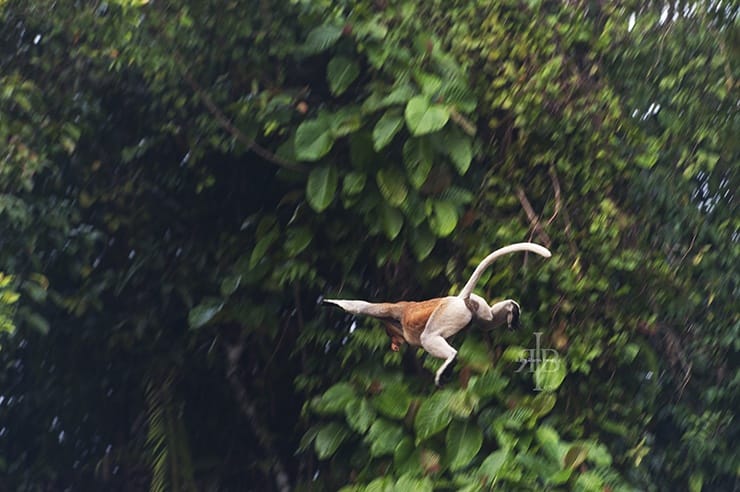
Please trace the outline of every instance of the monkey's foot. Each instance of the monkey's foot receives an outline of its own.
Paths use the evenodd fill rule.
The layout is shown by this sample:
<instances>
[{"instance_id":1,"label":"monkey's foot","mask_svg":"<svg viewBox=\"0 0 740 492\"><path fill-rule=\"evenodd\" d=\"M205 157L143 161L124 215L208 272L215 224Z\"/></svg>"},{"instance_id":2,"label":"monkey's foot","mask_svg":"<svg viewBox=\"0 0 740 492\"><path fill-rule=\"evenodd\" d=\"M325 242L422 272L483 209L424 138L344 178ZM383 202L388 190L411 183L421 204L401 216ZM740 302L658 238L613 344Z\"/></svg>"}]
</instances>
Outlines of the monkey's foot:
<instances>
[{"instance_id":1,"label":"monkey's foot","mask_svg":"<svg viewBox=\"0 0 740 492\"><path fill-rule=\"evenodd\" d=\"M437 387L441 387L450 382L453 378L454 368L457 362L457 357L455 357L447 366L440 375L436 378L435 383Z\"/></svg>"}]
</instances>

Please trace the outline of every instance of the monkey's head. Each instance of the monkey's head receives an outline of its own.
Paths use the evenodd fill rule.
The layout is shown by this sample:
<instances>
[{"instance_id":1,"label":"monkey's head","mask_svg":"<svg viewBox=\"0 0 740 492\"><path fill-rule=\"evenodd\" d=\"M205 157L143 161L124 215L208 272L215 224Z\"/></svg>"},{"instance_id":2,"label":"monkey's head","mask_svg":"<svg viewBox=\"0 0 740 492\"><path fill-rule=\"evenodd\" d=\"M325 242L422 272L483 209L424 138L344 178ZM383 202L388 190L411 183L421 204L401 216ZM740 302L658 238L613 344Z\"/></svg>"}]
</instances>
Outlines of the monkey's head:
<instances>
[{"instance_id":1,"label":"monkey's head","mask_svg":"<svg viewBox=\"0 0 740 492\"><path fill-rule=\"evenodd\" d=\"M507 315L506 319L509 330L512 330L520 328L520 307L517 302L512 300L507 308Z\"/></svg>"}]
</instances>

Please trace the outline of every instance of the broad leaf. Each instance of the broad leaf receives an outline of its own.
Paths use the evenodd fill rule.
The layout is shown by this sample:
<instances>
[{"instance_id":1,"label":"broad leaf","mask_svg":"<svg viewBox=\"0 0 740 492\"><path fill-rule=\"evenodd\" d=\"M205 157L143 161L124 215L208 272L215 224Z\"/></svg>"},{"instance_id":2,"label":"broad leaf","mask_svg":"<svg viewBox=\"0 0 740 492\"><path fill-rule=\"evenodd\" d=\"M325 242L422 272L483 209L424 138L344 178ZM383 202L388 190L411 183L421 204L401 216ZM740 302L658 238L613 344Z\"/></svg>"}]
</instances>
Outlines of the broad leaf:
<instances>
[{"instance_id":1,"label":"broad leaf","mask_svg":"<svg viewBox=\"0 0 740 492\"><path fill-rule=\"evenodd\" d=\"M468 171L472 160L472 139L468 136L458 131L448 133L443 139L446 151L457 170L458 174L463 175Z\"/></svg>"},{"instance_id":2,"label":"broad leaf","mask_svg":"<svg viewBox=\"0 0 740 492\"><path fill-rule=\"evenodd\" d=\"M334 96L338 96L345 92L348 87L352 84L359 74L360 70L357 62L343 56L334 56L327 65L327 79L330 90Z\"/></svg>"},{"instance_id":3,"label":"broad leaf","mask_svg":"<svg viewBox=\"0 0 740 492\"><path fill-rule=\"evenodd\" d=\"M343 414L348 404L359 399L355 394L353 387L349 384L344 382L340 382L331 387L321 396L313 400L311 406L313 410L322 415L339 414Z\"/></svg>"},{"instance_id":4,"label":"broad leaf","mask_svg":"<svg viewBox=\"0 0 740 492\"><path fill-rule=\"evenodd\" d=\"M431 479L428 477L421 478L415 477L411 473L407 473L399 478L395 485L395 491L402 491L425 492L432 492L434 488Z\"/></svg>"},{"instance_id":5,"label":"broad leaf","mask_svg":"<svg viewBox=\"0 0 740 492\"><path fill-rule=\"evenodd\" d=\"M314 233L307 227L299 227L297 228L292 228L288 229L285 242L283 246L285 251L291 258L296 256L308 247L313 238Z\"/></svg>"},{"instance_id":6,"label":"broad leaf","mask_svg":"<svg viewBox=\"0 0 740 492\"><path fill-rule=\"evenodd\" d=\"M315 161L327 154L332 147L334 142L334 137L327 118L323 117L312 120L305 121L297 128L294 143L295 154L297 159L305 161Z\"/></svg>"},{"instance_id":7,"label":"broad leaf","mask_svg":"<svg viewBox=\"0 0 740 492\"><path fill-rule=\"evenodd\" d=\"M373 405L381 414L394 419L401 419L406 415L411 404L412 398L403 384L399 383L390 383L385 385L378 396L374 398Z\"/></svg>"},{"instance_id":8,"label":"broad leaf","mask_svg":"<svg viewBox=\"0 0 740 492\"><path fill-rule=\"evenodd\" d=\"M433 213L429 221L431 230L439 237L445 237L450 235L457 225L458 219L457 209L455 205L445 200L441 200L433 202Z\"/></svg>"},{"instance_id":9,"label":"broad leaf","mask_svg":"<svg viewBox=\"0 0 740 492\"><path fill-rule=\"evenodd\" d=\"M423 401L416 415L414 425L418 443L436 434L444 429L451 421L452 415L448 405L452 393L448 390L442 390L435 393Z\"/></svg>"},{"instance_id":10,"label":"broad leaf","mask_svg":"<svg viewBox=\"0 0 740 492\"><path fill-rule=\"evenodd\" d=\"M384 205L381 210L381 219L383 230L388 239L392 241L397 237L400 232L403 225L403 214L397 209L386 204L382 204Z\"/></svg>"},{"instance_id":11,"label":"broad leaf","mask_svg":"<svg viewBox=\"0 0 740 492\"><path fill-rule=\"evenodd\" d=\"M361 192L364 188L366 181L366 176L364 173L356 172L350 172L344 177L343 182L343 186L342 190L344 194L350 196L355 195Z\"/></svg>"},{"instance_id":12,"label":"broad leaf","mask_svg":"<svg viewBox=\"0 0 740 492\"><path fill-rule=\"evenodd\" d=\"M214 299L209 299L191 309L188 315L188 324L191 329L197 329L203 326L213 319L223 308L224 305L222 301Z\"/></svg>"},{"instance_id":13,"label":"broad leaf","mask_svg":"<svg viewBox=\"0 0 740 492\"><path fill-rule=\"evenodd\" d=\"M448 460L450 469L454 471L469 465L472 459L476 456L482 445L483 437L481 430L475 424L468 421L462 422L458 421L454 421L448 428L446 436L446 447Z\"/></svg>"},{"instance_id":14,"label":"broad leaf","mask_svg":"<svg viewBox=\"0 0 740 492\"><path fill-rule=\"evenodd\" d=\"M486 483L490 483L495 480L508 458L508 453L505 449L500 449L489 455L483 462L479 468L478 474Z\"/></svg>"},{"instance_id":15,"label":"broad leaf","mask_svg":"<svg viewBox=\"0 0 740 492\"><path fill-rule=\"evenodd\" d=\"M411 248L417 260L421 261L427 258L433 249L436 243L436 237L429 230L426 226L421 226L411 230L410 235L410 241Z\"/></svg>"},{"instance_id":16,"label":"broad leaf","mask_svg":"<svg viewBox=\"0 0 740 492\"><path fill-rule=\"evenodd\" d=\"M379 456L393 453L397 445L404 436L404 430L402 426L388 421L381 418L375 421L371 426L365 439L371 443L370 452L371 456Z\"/></svg>"},{"instance_id":17,"label":"broad leaf","mask_svg":"<svg viewBox=\"0 0 740 492\"><path fill-rule=\"evenodd\" d=\"M551 391L555 391L562 383L566 376L566 366L564 361L558 357L551 357L544 358L535 371L534 376L535 383L538 390Z\"/></svg>"},{"instance_id":18,"label":"broad leaf","mask_svg":"<svg viewBox=\"0 0 740 492\"><path fill-rule=\"evenodd\" d=\"M378 121L375 126L373 132L373 147L376 152L384 148L393 138L403 125L403 117L399 109L391 109L384 114Z\"/></svg>"},{"instance_id":19,"label":"broad leaf","mask_svg":"<svg viewBox=\"0 0 740 492\"><path fill-rule=\"evenodd\" d=\"M342 34L343 28L340 26L335 26L326 24L315 28L309 33L303 47L303 51L307 54L316 54L321 52L330 47L338 41Z\"/></svg>"},{"instance_id":20,"label":"broad leaf","mask_svg":"<svg viewBox=\"0 0 740 492\"><path fill-rule=\"evenodd\" d=\"M229 296L235 292L238 288L242 280L242 276L238 274L229 275L222 280L220 286L220 292L223 297Z\"/></svg>"},{"instance_id":21,"label":"broad leaf","mask_svg":"<svg viewBox=\"0 0 740 492\"><path fill-rule=\"evenodd\" d=\"M332 456L341 444L349 435L349 431L342 425L335 422L327 424L319 430L315 437L314 443L316 452L319 459L326 459Z\"/></svg>"},{"instance_id":22,"label":"broad leaf","mask_svg":"<svg viewBox=\"0 0 740 492\"><path fill-rule=\"evenodd\" d=\"M381 193L388 203L394 206L398 206L402 204L406 198L408 192L404 177L396 168L380 169L376 174L376 182Z\"/></svg>"},{"instance_id":23,"label":"broad leaf","mask_svg":"<svg viewBox=\"0 0 740 492\"><path fill-rule=\"evenodd\" d=\"M377 418L376 413L368 401L365 398L350 400L345 407L345 413L347 422L352 429L362 434L366 432L370 426Z\"/></svg>"},{"instance_id":24,"label":"broad leaf","mask_svg":"<svg viewBox=\"0 0 740 492\"><path fill-rule=\"evenodd\" d=\"M338 184L337 170L332 166L322 166L312 170L308 178L306 188L306 197L309 204L315 211L320 212L324 211L331 203L334 197Z\"/></svg>"},{"instance_id":25,"label":"broad leaf","mask_svg":"<svg viewBox=\"0 0 740 492\"><path fill-rule=\"evenodd\" d=\"M337 138L348 135L358 130L362 124L360 108L356 106L346 106L331 114L322 114L322 117L326 118L333 138Z\"/></svg>"},{"instance_id":26,"label":"broad leaf","mask_svg":"<svg viewBox=\"0 0 740 492\"><path fill-rule=\"evenodd\" d=\"M420 95L413 98L407 103L405 111L405 117L407 125L412 134L416 136L427 134L438 130L444 127L450 116L449 112L443 105L430 103L427 97Z\"/></svg>"},{"instance_id":27,"label":"broad leaf","mask_svg":"<svg viewBox=\"0 0 740 492\"><path fill-rule=\"evenodd\" d=\"M403 156L410 182L414 188L419 189L423 186L427 179L432 168L433 163L431 146L427 137L416 138L412 137L407 140L403 147Z\"/></svg>"}]
</instances>

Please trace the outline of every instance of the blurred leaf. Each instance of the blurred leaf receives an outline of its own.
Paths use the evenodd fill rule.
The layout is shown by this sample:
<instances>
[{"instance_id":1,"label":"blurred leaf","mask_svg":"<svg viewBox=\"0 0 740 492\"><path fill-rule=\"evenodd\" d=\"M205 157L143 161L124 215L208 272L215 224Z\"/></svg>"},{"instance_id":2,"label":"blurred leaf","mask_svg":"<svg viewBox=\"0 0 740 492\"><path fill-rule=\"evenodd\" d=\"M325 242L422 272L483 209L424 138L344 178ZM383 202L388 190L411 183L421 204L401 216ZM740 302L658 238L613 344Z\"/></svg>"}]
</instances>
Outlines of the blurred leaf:
<instances>
[{"instance_id":1,"label":"blurred leaf","mask_svg":"<svg viewBox=\"0 0 740 492\"><path fill-rule=\"evenodd\" d=\"M221 281L220 290L221 295L225 297L229 296L235 292L238 288L240 284L242 279L241 275L233 274L226 277Z\"/></svg>"},{"instance_id":2,"label":"blurred leaf","mask_svg":"<svg viewBox=\"0 0 740 492\"><path fill-rule=\"evenodd\" d=\"M314 443L315 445L315 449L319 459L323 460L331 457L342 443L349 435L348 430L342 425L335 422L331 422L323 426L316 435Z\"/></svg>"},{"instance_id":3,"label":"blurred leaf","mask_svg":"<svg viewBox=\"0 0 740 492\"><path fill-rule=\"evenodd\" d=\"M304 51L308 54L316 54L326 50L337 42L341 36L343 28L340 26L335 26L327 24L319 26L310 31L303 46Z\"/></svg>"},{"instance_id":4,"label":"blurred leaf","mask_svg":"<svg viewBox=\"0 0 740 492\"><path fill-rule=\"evenodd\" d=\"M482 463L478 471L478 475L483 479L485 483L489 484L495 481L498 475L508 458L508 452L502 449L494 452L487 457Z\"/></svg>"},{"instance_id":5,"label":"blurred leaf","mask_svg":"<svg viewBox=\"0 0 740 492\"><path fill-rule=\"evenodd\" d=\"M439 200L433 202L433 213L429 221L430 229L439 237L448 237L454 230L458 221L458 216L456 207L450 202L443 200Z\"/></svg>"},{"instance_id":6,"label":"blurred leaf","mask_svg":"<svg viewBox=\"0 0 740 492\"><path fill-rule=\"evenodd\" d=\"M414 136L418 136L434 132L444 127L448 120L450 115L446 108L442 105L430 103L426 96L420 96L414 97L408 101L405 111L405 117L408 128Z\"/></svg>"},{"instance_id":7,"label":"blurred leaf","mask_svg":"<svg viewBox=\"0 0 740 492\"><path fill-rule=\"evenodd\" d=\"M433 166L432 151L429 141L424 137L418 138L412 137L407 140L403 147L403 156L404 162L410 182L415 189L420 189L426 181Z\"/></svg>"},{"instance_id":8,"label":"blurred leaf","mask_svg":"<svg viewBox=\"0 0 740 492\"><path fill-rule=\"evenodd\" d=\"M534 377L537 388L546 391L555 391L562 383L566 376L567 372L565 364L563 360L557 357L549 357L541 362L535 370Z\"/></svg>"},{"instance_id":9,"label":"blurred leaf","mask_svg":"<svg viewBox=\"0 0 740 492\"><path fill-rule=\"evenodd\" d=\"M287 254L291 257L295 257L307 248L312 241L314 233L307 227L299 227L297 228L291 228L287 230L285 243L284 244L284 248Z\"/></svg>"},{"instance_id":10,"label":"blurred leaf","mask_svg":"<svg viewBox=\"0 0 740 492\"><path fill-rule=\"evenodd\" d=\"M190 329L196 329L200 328L209 322L223 309L224 305L222 301L215 299L207 299L190 310L188 316L188 322Z\"/></svg>"},{"instance_id":11,"label":"blurred leaf","mask_svg":"<svg viewBox=\"0 0 740 492\"><path fill-rule=\"evenodd\" d=\"M402 127L404 121L400 110L396 109L391 109L386 111L376 124L373 131L373 146L375 151L378 152L387 146Z\"/></svg>"},{"instance_id":12,"label":"blurred leaf","mask_svg":"<svg viewBox=\"0 0 740 492\"><path fill-rule=\"evenodd\" d=\"M448 390L439 390L423 401L416 415L414 425L417 439L417 443L423 441L446 428L452 419L452 415L448 406L452 393Z\"/></svg>"},{"instance_id":13,"label":"blurred leaf","mask_svg":"<svg viewBox=\"0 0 740 492\"><path fill-rule=\"evenodd\" d=\"M454 471L469 465L472 459L476 456L482 445L483 441L483 436L481 430L475 425L469 422L453 421L448 428L446 436L446 447L449 465L451 470Z\"/></svg>"},{"instance_id":14,"label":"blurred leaf","mask_svg":"<svg viewBox=\"0 0 740 492\"><path fill-rule=\"evenodd\" d=\"M358 64L354 61L342 56L335 56L329 62L327 68L327 80L331 91L333 95L338 96L345 92L348 87L355 81L360 72Z\"/></svg>"},{"instance_id":15,"label":"blurred leaf","mask_svg":"<svg viewBox=\"0 0 740 492\"><path fill-rule=\"evenodd\" d=\"M306 197L309 204L316 212L322 212L327 209L332 202L338 185L338 177L337 172L334 166L329 165L314 168L309 175L306 186Z\"/></svg>"},{"instance_id":16,"label":"blurred leaf","mask_svg":"<svg viewBox=\"0 0 740 492\"><path fill-rule=\"evenodd\" d=\"M316 161L328 153L332 148L334 141L333 134L327 117L305 121L297 127L294 143L296 156L299 160L308 161Z\"/></svg>"},{"instance_id":17,"label":"blurred leaf","mask_svg":"<svg viewBox=\"0 0 740 492\"><path fill-rule=\"evenodd\" d=\"M407 413L412 400L411 396L408 392L405 385L395 382L384 385L379 395L373 399L373 405L381 414L394 419L402 419Z\"/></svg>"},{"instance_id":18,"label":"blurred leaf","mask_svg":"<svg viewBox=\"0 0 740 492\"><path fill-rule=\"evenodd\" d=\"M397 445L404 435L403 427L380 418L375 421L371 426L365 439L371 443L370 452L371 456L380 456L388 454L392 454Z\"/></svg>"},{"instance_id":19,"label":"blurred leaf","mask_svg":"<svg viewBox=\"0 0 740 492\"><path fill-rule=\"evenodd\" d=\"M365 398L349 400L345 407L345 413L347 422L352 429L362 434L363 434L368 430L370 426L377 418L376 413L372 407Z\"/></svg>"},{"instance_id":20,"label":"blurred leaf","mask_svg":"<svg viewBox=\"0 0 740 492\"><path fill-rule=\"evenodd\" d=\"M408 193L404 176L394 168L388 168L386 169L380 169L376 174L376 182L381 193L390 205L397 207L403 203Z\"/></svg>"},{"instance_id":21,"label":"blurred leaf","mask_svg":"<svg viewBox=\"0 0 740 492\"><path fill-rule=\"evenodd\" d=\"M422 261L428 257L432 251L436 243L436 238L424 225L411 230L409 242L414 255L418 261Z\"/></svg>"}]
</instances>

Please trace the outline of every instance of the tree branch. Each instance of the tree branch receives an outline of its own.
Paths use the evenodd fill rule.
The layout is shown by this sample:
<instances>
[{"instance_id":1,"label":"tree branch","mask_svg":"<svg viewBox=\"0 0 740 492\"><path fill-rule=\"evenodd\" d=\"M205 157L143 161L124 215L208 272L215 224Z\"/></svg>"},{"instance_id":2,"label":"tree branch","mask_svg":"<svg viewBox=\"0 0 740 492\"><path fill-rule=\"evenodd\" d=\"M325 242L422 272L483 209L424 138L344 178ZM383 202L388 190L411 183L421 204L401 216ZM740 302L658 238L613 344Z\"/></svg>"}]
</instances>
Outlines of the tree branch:
<instances>
[{"instance_id":1,"label":"tree branch","mask_svg":"<svg viewBox=\"0 0 740 492\"><path fill-rule=\"evenodd\" d=\"M246 416L252 430L261 445L264 449L267 456L271 457L272 467L275 474L276 487L279 492L287 492L291 490L288 473L275 448L272 437L261 423L255 406L249 398L247 391L239 376L239 360L245 348L244 341L241 340L234 345L223 342L226 354L226 376L233 390L241 412Z\"/></svg>"},{"instance_id":2,"label":"tree branch","mask_svg":"<svg viewBox=\"0 0 740 492\"><path fill-rule=\"evenodd\" d=\"M545 246L550 247L552 242L549 236L541 226L539 217L534 210L522 187L517 187L516 192L518 198L530 222L533 233L537 234L539 236L540 240L544 242Z\"/></svg>"},{"instance_id":3,"label":"tree branch","mask_svg":"<svg viewBox=\"0 0 740 492\"><path fill-rule=\"evenodd\" d=\"M298 163L288 161L280 157L261 146L237 128L213 100L210 96L195 80L188 71L178 55L175 58L184 79L221 127L230 134L245 147L264 159L278 166L289 170L303 173L307 173L307 168Z\"/></svg>"}]
</instances>

